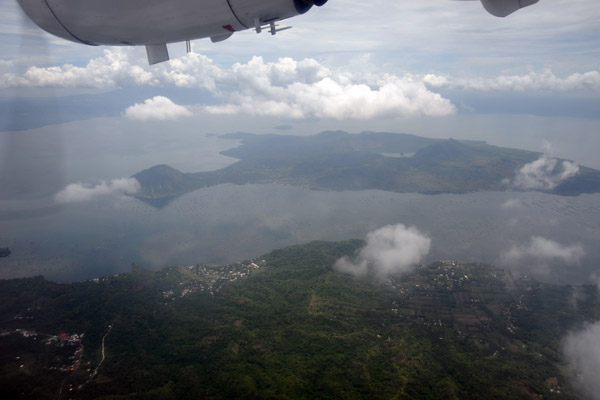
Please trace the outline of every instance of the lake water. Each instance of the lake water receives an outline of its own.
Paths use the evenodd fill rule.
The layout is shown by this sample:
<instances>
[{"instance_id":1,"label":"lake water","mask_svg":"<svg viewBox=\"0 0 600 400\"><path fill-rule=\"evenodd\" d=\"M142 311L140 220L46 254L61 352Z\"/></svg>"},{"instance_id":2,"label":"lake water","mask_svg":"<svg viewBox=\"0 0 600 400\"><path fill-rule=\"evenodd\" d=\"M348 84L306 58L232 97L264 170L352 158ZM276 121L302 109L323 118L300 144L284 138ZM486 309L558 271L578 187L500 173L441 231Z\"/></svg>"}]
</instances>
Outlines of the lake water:
<instances>
[{"instance_id":1,"label":"lake water","mask_svg":"<svg viewBox=\"0 0 600 400\"><path fill-rule=\"evenodd\" d=\"M501 254L512 246L530 243L531 236L540 236L567 246L580 244L586 253L577 264L569 265L553 259L513 267L547 281L560 282L585 282L600 266L600 195L584 195L576 197L563 197L539 193L485 192L460 195L437 195L401 194L379 191L341 192L320 192L275 185L233 185L227 184L198 190L181 197L162 209L156 209L136 199L125 196L108 196L93 201L59 206L49 204L45 214L40 206L29 216L26 210L2 221L1 243L10 247L13 252L8 258L0 259L0 279L43 274L49 279L61 281L80 280L129 270L133 261L151 269L175 265L230 262L258 256L276 248L318 239L329 240L364 238L367 232L388 224L414 225L433 240L428 260L449 259L502 264Z\"/></svg>"},{"instance_id":2,"label":"lake water","mask_svg":"<svg viewBox=\"0 0 600 400\"><path fill-rule=\"evenodd\" d=\"M564 197L538 193L485 192L460 195L437 195L401 194L378 191L344 192L320 192L275 185L222 185L198 190L181 197L162 209L156 209L131 197L119 195L99 197L92 201L62 205L54 203L53 194L73 182L96 183L100 180L126 177L159 163L166 163L187 172L221 168L235 161L218 153L239 143L197 131L180 122L142 124L118 118L75 122L26 131L0 133L0 247L9 247L13 253L8 258L0 258L0 279L42 274L53 281L81 280L130 270L132 261L153 269L174 265L229 262L258 256L276 248L316 240L339 240L364 237L370 231L388 224L414 225L433 240L428 260L451 259L503 264L506 260L500 256L513 246L527 246L534 235L551 240L568 250L569 246L581 246L584 254L577 263L566 262L559 257L525 260L510 266L545 280L559 282L587 282L593 272L600 270L600 194Z\"/></svg>"}]
</instances>

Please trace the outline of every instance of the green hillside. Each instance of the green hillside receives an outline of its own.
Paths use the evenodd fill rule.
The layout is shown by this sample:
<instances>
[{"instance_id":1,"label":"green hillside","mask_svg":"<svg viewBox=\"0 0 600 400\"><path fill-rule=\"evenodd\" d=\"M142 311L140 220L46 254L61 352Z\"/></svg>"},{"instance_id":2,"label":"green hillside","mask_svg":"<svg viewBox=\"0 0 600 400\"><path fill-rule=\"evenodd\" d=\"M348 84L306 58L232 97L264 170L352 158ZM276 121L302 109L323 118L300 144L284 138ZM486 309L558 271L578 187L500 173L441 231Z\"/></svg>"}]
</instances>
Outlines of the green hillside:
<instances>
[{"instance_id":1,"label":"green hillside","mask_svg":"<svg viewBox=\"0 0 600 400\"><path fill-rule=\"evenodd\" d=\"M0 384L7 398L59 399L63 398L148 399L313 398L482 399L578 398L562 375L564 362L559 351L561 336L584 321L600 317L596 289L591 287L578 288L580 301L576 309L571 303L574 288L547 285L489 266L445 261L417 268L412 274L381 283L357 279L335 272L331 266L341 256L354 254L363 244L360 240L336 243L320 242L278 250L257 259L229 265L200 265L168 268L158 272L147 272L134 265L131 273L73 284L57 284L38 278L0 281Z\"/></svg>"},{"instance_id":2,"label":"green hillside","mask_svg":"<svg viewBox=\"0 0 600 400\"><path fill-rule=\"evenodd\" d=\"M223 137L242 140L241 146L222 152L240 161L219 170L197 173L184 173L164 165L152 167L133 176L140 181L142 190L136 196L157 206L162 206L178 196L198 188L225 183L240 184L277 184L297 186L315 190L364 190L373 189L405 193L414 192L429 194L444 193L462 193L485 190L507 190L505 180L511 179L522 166L539 158L540 153L498 147L475 141L440 140L424 138L413 135L369 132L354 135L338 131L309 136L254 135L241 133L227 135ZM600 171L580 166L579 173L559 185L550 192L563 195L600 192Z\"/></svg>"}]
</instances>

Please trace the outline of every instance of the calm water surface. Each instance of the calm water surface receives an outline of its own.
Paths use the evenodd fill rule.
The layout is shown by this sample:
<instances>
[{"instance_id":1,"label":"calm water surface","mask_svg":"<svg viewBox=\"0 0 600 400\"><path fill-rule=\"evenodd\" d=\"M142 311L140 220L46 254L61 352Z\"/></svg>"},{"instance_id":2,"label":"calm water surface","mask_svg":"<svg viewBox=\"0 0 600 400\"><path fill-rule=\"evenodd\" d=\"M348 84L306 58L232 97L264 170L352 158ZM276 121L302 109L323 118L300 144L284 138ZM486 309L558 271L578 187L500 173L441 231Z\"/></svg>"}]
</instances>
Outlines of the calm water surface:
<instances>
[{"instance_id":1,"label":"calm water surface","mask_svg":"<svg viewBox=\"0 0 600 400\"><path fill-rule=\"evenodd\" d=\"M364 237L367 232L387 224L413 225L433 239L429 259L451 259L501 263L501 254L514 245L528 243L532 236L540 236L565 245L580 244L586 253L578 265L567 267L558 263L550 265L548 270L539 269L537 265L519 265L511 266L545 280L561 282L585 282L600 265L600 251L597 245L600 237L600 195L584 195L576 197L563 197L538 193L486 192L461 195L437 195L401 194L378 191L343 192L320 192L275 185L249 185L239 186L226 184L198 190L181 197L162 209L156 209L131 197L121 196L104 197L93 201L59 206L48 204L48 213L38 206L30 216L26 209L2 221L1 241L13 251L9 258L0 259L0 279L41 274L58 281L80 280L129 270L132 262L154 269L174 265L229 262L257 256L276 248L318 239L335 240Z\"/></svg>"}]
</instances>

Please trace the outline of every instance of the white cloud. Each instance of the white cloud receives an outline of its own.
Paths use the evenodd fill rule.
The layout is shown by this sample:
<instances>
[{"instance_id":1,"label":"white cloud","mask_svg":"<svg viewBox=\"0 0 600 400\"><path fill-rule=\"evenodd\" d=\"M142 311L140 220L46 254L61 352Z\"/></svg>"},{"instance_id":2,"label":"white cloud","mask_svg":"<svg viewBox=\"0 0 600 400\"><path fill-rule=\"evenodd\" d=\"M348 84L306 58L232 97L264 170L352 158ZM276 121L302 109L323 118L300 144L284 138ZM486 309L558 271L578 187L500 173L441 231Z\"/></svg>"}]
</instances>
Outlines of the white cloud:
<instances>
[{"instance_id":1,"label":"white cloud","mask_svg":"<svg viewBox=\"0 0 600 400\"><path fill-rule=\"evenodd\" d=\"M435 88L440 88L463 89L481 91L514 91L518 92L531 91L548 91L559 92L583 90L596 92L600 92L600 71L595 70L582 73L574 73L562 78L558 77L550 70L545 70L541 72L532 71L527 74L519 75L515 74L511 75L504 75L488 78L456 78L431 74L424 75L423 81L430 87Z\"/></svg>"},{"instance_id":2,"label":"white cloud","mask_svg":"<svg viewBox=\"0 0 600 400\"><path fill-rule=\"evenodd\" d=\"M196 53L190 53L185 56L152 66L148 65L144 58L136 57L136 53L120 48L105 49L102 56L91 59L83 67L67 64L60 66L41 67L33 66L28 68L23 72L18 72L19 64L12 61L3 61L0 65L0 88L20 87L91 88L111 88L145 86L169 86L204 89L212 92L240 87L242 91L246 88L259 88L265 86L265 81L275 86L285 86L295 82L314 83L332 73L312 58L296 62L290 58L283 58L274 63L264 63L260 57L254 57L246 64L235 63L229 68L218 66L209 57Z\"/></svg>"},{"instance_id":3,"label":"white cloud","mask_svg":"<svg viewBox=\"0 0 600 400\"><path fill-rule=\"evenodd\" d=\"M108 182L102 181L98 184L94 186L81 183L68 184L64 189L57 193L54 198L57 203L73 203L89 201L97 197L102 196L118 194L134 194L140 190L140 184L135 178L121 178L119 179L114 179Z\"/></svg>"},{"instance_id":4,"label":"white cloud","mask_svg":"<svg viewBox=\"0 0 600 400\"><path fill-rule=\"evenodd\" d=\"M42 87L103 89L140 86L194 88L207 90L223 103L205 107L206 112L217 114L231 114L238 113L299 118L312 117L342 119L371 119L384 117L431 116L447 116L456 112L456 106L433 90L441 88L458 88L462 90L501 91L587 91L600 92L600 72L596 70L583 73L573 73L565 77L557 77L550 69L540 72L532 71L526 74L503 75L487 78L457 78L433 74L419 75L403 73L386 73L368 68L354 68L350 62L339 68L328 67L312 58L297 60L288 57L265 63L262 57L253 57L246 63L235 63L229 67L220 66L206 56L194 53L150 67L138 53L123 49L105 49L103 56L95 58L82 66L68 65L46 67L31 67L19 73L17 64L5 60L0 66L0 88Z\"/></svg>"},{"instance_id":5,"label":"white cloud","mask_svg":"<svg viewBox=\"0 0 600 400\"><path fill-rule=\"evenodd\" d=\"M576 163L568 161L563 161L560 168L557 169L558 160L550 157L546 155L542 155L539 159L530 163L524 165L516 174L513 179L508 182L514 188L526 190L553 190L564 181L576 175L579 171L579 167Z\"/></svg>"},{"instance_id":6,"label":"white cloud","mask_svg":"<svg viewBox=\"0 0 600 400\"><path fill-rule=\"evenodd\" d=\"M128 86L157 85L158 81L151 72L139 66L132 64L127 52L120 50L113 51L105 49L103 57L94 58L83 67L67 64L61 66L43 67L34 66L29 68L22 74L12 72L3 74L2 87L44 87L67 88L112 88Z\"/></svg>"},{"instance_id":7,"label":"white cloud","mask_svg":"<svg viewBox=\"0 0 600 400\"><path fill-rule=\"evenodd\" d=\"M444 116L455 112L455 108L450 101L430 91L420 82L409 76L402 77L386 74L379 76L369 73L361 74L332 70L311 59L296 61L290 58L281 58L275 62L265 63L261 57L255 57L246 64L236 64L232 67L228 82L233 89L220 91L219 94L224 100L226 104L206 107L208 113L221 114L244 113L258 115L281 116L295 118L313 117L343 119L369 119L381 117L401 117L415 115Z\"/></svg>"},{"instance_id":8,"label":"white cloud","mask_svg":"<svg viewBox=\"0 0 600 400\"><path fill-rule=\"evenodd\" d=\"M512 198L507 200L501 205L501 208L506 209L513 209L522 207L523 204L521 200L516 198Z\"/></svg>"},{"instance_id":9,"label":"white cloud","mask_svg":"<svg viewBox=\"0 0 600 400\"><path fill-rule=\"evenodd\" d=\"M227 104L205 107L208 112L217 114L244 113L259 115L271 115L297 118L312 117L343 119L364 119L418 115L442 116L455 113L455 108L450 101L430 91L420 82L409 76L402 77L386 74L379 76L368 73L353 74L349 72L332 70L311 59L296 61L290 58L280 58L275 62L265 63L261 57L254 57L246 64L234 64L227 82L233 85L233 90L224 90L219 93L225 100Z\"/></svg>"},{"instance_id":10,"label":"white cloud","mask_svg":"<svg viewBox=\"0 0 600 400\"><path fill-rule=\"evenodd\" d=\"M519 268L525 270L530 270L539 274L543 274L547 273L551 264L559 264L563 266L569 266L578 265L585 252L581 244L563 245L559 243L540 236L532 236L529 243L513 245L501 254L501 262L507 265Z\"/></svg>"},{"instance_id":11,"label":"white cloud","mask_svg":"<svg viewBox=\"0 0 600 400\"><path fill-rule=\"evenodd\" d=\"M144 100L144 103L137 103L129 107L125 111L125 116L129 118L142 121L157 120L172 120L186 116L191 116L192 112L187 107L176 104L169 99L163 96L156 96L151 99Z\"/></svg>"},{"instance_id":12,"label":"white cloud","mask_svg":"<svg viewBox=\"0 0 600 400\"><path fill-rule=\"evenodd\" d=\"M600 381L598 378L598 371L600 371L600 321L592 324L585 325L583 329L569 333L564 340L563 345L563 351L569 363L573 380L574 386L578 388L591 399L600 399Z\"/></svg>"},{"instance_id":13,"label":"white cloud","mask_svg":"<svg viewBox=\"0 0 600 400\"><path fill-rule=\"evenodd\" d=\"M206 56L193 54L152 67L131 59L130 53L123 50L105 50L103 57L92 59L84 68L66 64L60 67L31 67L22 74L6 72L10 65L2 66L4 87L72 87L106 88L132 86L170 86L205 89L223 100L223 104L205 107L206 112L217 114L229 114L240 113L301 118L307 117L367 119L382 117L402 117L415 115L442 116L453 114L456 110L450 101L431 91L420 81L411 76L381 75L366 73L352 74L348 72L331 70L313 59L294 60L290 58L281 58L274 62L265 63L261 57L253 57L247 64L235 63L229 68L218 67ZM165 119L151 112L142 114L141 119ZM128 109L127 115L138 119L138 109ZM153 104L144 104L146 109Z\"/></svg>"},{"instance_id":14,"label":"white cloud","mask_svg":"<svg viewBox=\"0 0 600 400\"><path fill-rule=\"evenodd\" d=\"M456 110L452 102L429 90L423 82L410 75L373 74L368 72L352 73L342 70L331 70L313 59L294 60L290 58L281 58L274 62L266 62L260 57L253 57L247 64L235 63L229 69L218 66L204 55L192 54L154 66L149 66L132 58L131 53L124 50L104 50L104 56L93 59L85 66L80 67L67 64L59 67L31 67L21 74L12 71L10 64L2 65L2 87L27 87L112 88L132 86L170 86L205 89L222 100L224 104L205 107L206 112L217 114L228 114L239 113L282 116L295 118L314 117L342 119L368 119L380 117L401 117L417 115L442 116L453 114ZM136 109L131 109L126 113L137 116ZM144 113L142 118L147 119L152 114Z\"/></svg>"},{"instance_id":15,"label":"white cloud","mask_svg":"<svg viewBox=\"0 0 600 400\"><path fill-rule=\"evenodd\" d=\"M342 119L370 119L384 117L404 117L416 115L443 116L453 114L456 110L450 101L437 94L430 91L421 83L404 78L395 77L379 83L377 87L371 88L365 83L348 82L338 77L326 77L314 83L295 82L285 87L274 86L270 81L259 82L265 86L247 87L242 93L236 92L226 94L227 104L205 107L209 113L221 114L244 113L258 115L280 116L296 118L312 117Z\"/></svg>"},{"instance_id":16,"label":"white cloud","mask_svg":"<svg viewBox=\"0 0 600 400\"><path fill-rule=\"evenodd\" d=\"M421 261L424 256L428 254L432 240L414 227L406 227L400 224L383 227L367 234L366 244L354 259L345 256L335 262L334 268L338 271L360 277L373 276L381 281L391 275L409 273L415 264Z\"/></svg>"}]
</instances>

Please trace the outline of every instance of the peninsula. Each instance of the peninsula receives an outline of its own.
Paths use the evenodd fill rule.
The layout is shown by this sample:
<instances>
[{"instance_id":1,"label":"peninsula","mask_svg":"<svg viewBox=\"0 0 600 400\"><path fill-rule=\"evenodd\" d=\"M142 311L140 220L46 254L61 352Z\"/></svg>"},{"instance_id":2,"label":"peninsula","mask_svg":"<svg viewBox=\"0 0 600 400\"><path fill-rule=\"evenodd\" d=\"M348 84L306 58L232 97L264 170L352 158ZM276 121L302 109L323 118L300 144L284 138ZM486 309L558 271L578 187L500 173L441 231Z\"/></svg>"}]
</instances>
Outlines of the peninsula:
<instances>
[{"instance_id":1,"label":"peninsula","mask_svg":"<svg viewBox=\"0 0 600 400\"><path fill-rule=\"evenodd\" d=\"M405 193L416 192L425 194L460 193L488 190L507 190L507 183L521 167L540 159L541 153L493 146L479 141L466 141L433 139L404 134L366 132L359 134L349 134L338 130L310 136L261 135L244 133L223 135L229 139L240 139L241 146L222 152L226 156L237 158L237 162L219 170L195 173L184 173L166 165L157 165L132 176L140 182L141 190L135 195L140 199L159 207L167 204L177 197L199 188L227 183L236 184L275 184L296 186L314 190L380 190ZM576 175L545 191L561 195L574 195L600 192L600 171L580 166ZM559 174L559 162L553 172Z\"/></svg>"}]
</instances>

